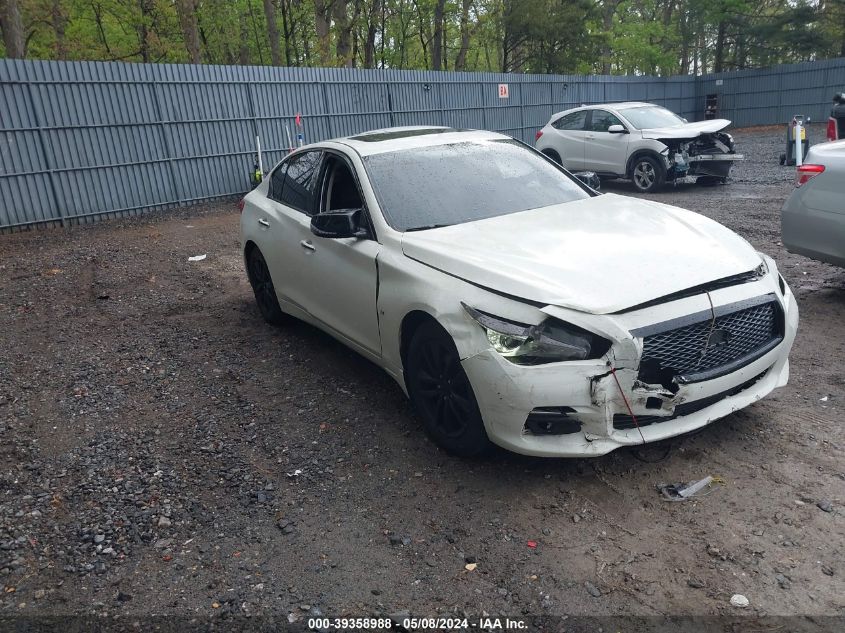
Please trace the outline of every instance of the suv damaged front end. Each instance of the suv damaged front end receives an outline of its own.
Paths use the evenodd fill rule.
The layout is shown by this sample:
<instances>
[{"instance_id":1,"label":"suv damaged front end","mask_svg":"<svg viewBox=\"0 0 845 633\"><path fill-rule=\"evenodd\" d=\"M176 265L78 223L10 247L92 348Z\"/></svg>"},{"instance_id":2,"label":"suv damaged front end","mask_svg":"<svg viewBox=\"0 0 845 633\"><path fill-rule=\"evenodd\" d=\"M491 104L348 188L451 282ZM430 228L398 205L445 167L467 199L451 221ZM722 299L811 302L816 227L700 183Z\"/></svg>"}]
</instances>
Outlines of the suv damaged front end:
<instances>
[{"instance_id":1,"label":"suv damaged front end","mask_svg":"<svg viewBox=\"0 0 845 633\"><path fill-rule=\"evenodd\" d=\"M691 139L677 138L659 138L655 139L665 145L664 155L667 165L667 181L679 181L686 177L702 178L714 182L726 182L736 161L744 160L744 155L736 153L733 137L724 131L715 133L705 133Z\"/></svg>"},{"instance_id":2,"label":"suv damaged front end","mask_svg":"<svg viewBox=\"0 0 845 633\"><path fill-rule=\"evenodd\" d=\"M796 300L768 257L762 273L748 275L731 285L715 284L692 294L679 293L664 300L610 314L589 314L557 306L533 307L535 325L516 324L500 317L465 306L465 317L473 327L476 351L461 360L472 384L485 387L474 389L490 440L510 450L528 455L569 457L602 455L622 446L651 442L687 433L755 402L775 388L786 384L789 372L788 355L795 336L798 318ZM511 300L502 298L500 313Z\"/></svg>"}]
</instances>

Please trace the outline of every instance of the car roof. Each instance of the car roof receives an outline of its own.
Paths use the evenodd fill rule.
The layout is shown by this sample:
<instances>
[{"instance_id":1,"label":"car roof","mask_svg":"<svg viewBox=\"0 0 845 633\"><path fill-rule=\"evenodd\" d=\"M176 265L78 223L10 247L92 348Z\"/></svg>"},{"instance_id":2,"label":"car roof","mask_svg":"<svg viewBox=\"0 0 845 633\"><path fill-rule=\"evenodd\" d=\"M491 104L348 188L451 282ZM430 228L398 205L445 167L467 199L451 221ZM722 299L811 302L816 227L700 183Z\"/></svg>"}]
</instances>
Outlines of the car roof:
<instances>
[{"instance_id":1,"label":"car roof","mask_svg":"<svg viewBox=\"0 0 845 633\"><path fill-rule=\"evenodd\" d=\"M661 107L656 104L645 102L633 102L619 102L588 104L555 113L551 118L554 118L577 111L589 109L609 109L618 111L622 111L633 108L642 107Z\"/></svg>"},{"instance_id":2,"label":"car roof","mask_svg":"<svg viewBox=\"0 0 845 633\"><path fill-rule=\"evenodd\" d=\"M380 129L374 130L351 136L333 139L327 142L339 143L353 148L359 155L364 156L416 148L450 144L462 142L472 142L496 140L507 140L511 137L498 133L480 130L468 130L437 126L406 126Z\"/></svg>"}]
</instances>

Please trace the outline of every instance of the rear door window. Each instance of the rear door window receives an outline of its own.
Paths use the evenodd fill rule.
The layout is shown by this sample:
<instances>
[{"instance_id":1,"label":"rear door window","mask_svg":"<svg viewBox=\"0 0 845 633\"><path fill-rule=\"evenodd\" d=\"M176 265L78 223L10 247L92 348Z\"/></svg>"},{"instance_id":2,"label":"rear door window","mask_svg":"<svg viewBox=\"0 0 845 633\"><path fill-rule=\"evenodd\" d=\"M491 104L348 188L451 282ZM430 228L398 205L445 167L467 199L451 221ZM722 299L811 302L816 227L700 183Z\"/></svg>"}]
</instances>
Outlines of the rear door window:
<instances>
[{"instance_id":1,"label":"rear door window","mask_svg":"<svg viewBox=\"0 0 845 633\"><path fill-rule=\"evenodd\" d=\"M274 198L283 204L309 215L314 213L315 186L322 156L322 151L313 150L304 152L291 157L286 163L286 168L279 178L282 182L282 187L278 198ZM271 179L272 194L277 194L275 182Z\"/></svg>"},{"instance_id":2,"label":"rear door window","mask_svg":"<svg viewBox=\"0 0 845 633\"><path fill-rule=\"evenodd\" d=\"M289 162L283 162L271 173L268 189L268 197L278 202L282 202L281 194L282 195L284 180Z\"/></svg>"},{"instance_id":3,"label":"rear door window","mask_svg":"<svg viewBox=\"0 0 845 633\"><path fill-rule=\"evenodd\" d=\"M587 115L587 111L585 110L564 116L552 123L552 126L560 130L584 130Z\"/></svg>"}]
</instances>

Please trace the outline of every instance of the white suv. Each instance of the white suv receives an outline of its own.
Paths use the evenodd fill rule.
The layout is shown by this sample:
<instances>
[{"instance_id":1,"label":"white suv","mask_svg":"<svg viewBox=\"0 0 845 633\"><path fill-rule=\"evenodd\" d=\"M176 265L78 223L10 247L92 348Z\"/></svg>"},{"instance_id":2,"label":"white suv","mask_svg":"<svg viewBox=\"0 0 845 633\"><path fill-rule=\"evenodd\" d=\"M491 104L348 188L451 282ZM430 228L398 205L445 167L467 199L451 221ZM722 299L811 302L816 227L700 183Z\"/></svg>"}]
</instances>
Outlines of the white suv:
<instances>
[{"instance_id":1,"label":"white suv","mask_svg":"<svg viewBox=\"0 0 845 633\"><path fill-rule=\"evenodd\" d=\"M642 102L629 102L578 107L555 114L546 126L537 132L535 145L539 150L571 171L593 171L603 178L630 178L640 192L652 192L671 182L687 177L694 177L703 184L726 183L734 161L744 157L734 152L733 137L722 131L732 123L724 118L691 123L662 107Z\"/></svg>"}]
</instances>

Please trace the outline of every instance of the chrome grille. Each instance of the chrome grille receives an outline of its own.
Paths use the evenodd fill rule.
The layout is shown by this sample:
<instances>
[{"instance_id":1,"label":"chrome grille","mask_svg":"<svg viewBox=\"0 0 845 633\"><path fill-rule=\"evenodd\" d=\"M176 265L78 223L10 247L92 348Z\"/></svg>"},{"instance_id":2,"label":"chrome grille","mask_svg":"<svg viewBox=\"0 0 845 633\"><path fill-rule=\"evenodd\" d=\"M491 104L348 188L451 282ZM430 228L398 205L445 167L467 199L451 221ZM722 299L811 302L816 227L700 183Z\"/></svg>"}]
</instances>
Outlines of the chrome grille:
<instances>
[{"instance_id":1,"label":"chrome grille","mask_svg":"<svg viewBox=\"0 0 845 633\"><path fill-rule=\"evenodd\" d=\"M727 367L729 371L752 361L776 345L783 338L779 304L774 300L717 316L711 330L711 318L677 328L645 336L640 372L641 379L652 378L657 372L683 378L680 382L690 382L715 377L719 369Z\"/></svg>"}]
</instances>

